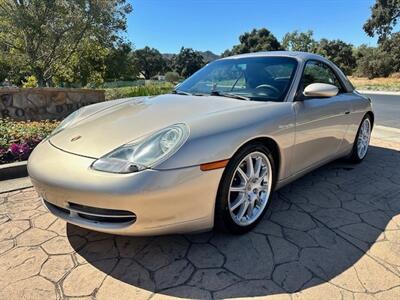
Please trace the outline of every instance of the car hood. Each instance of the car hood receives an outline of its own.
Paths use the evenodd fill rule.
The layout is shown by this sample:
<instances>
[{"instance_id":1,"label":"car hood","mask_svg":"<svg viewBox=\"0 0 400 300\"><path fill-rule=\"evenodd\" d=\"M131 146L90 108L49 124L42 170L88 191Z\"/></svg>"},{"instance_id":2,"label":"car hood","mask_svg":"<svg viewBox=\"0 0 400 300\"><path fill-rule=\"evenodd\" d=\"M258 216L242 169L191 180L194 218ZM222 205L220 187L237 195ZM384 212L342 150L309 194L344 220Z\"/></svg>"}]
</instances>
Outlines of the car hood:
<instances>
[{"instance_id":1,"label":"car hood","mask_svg":"<svg viewBox=\"0 0 400 300\"><path fill-rule=\"evenodd\" d=\"M192 96L168 94L160 96L128 99L125 101L110 101L108 106L104 104L100 106L101 108L90 114L70 127L50 138L50 143L54 146L63 150L71 153L94 158L98 158L108 153L122 145L150 134L165 127L178 123L186 123L190 126L191 121L200 118L206 118L208 115L222 111L236 109L250 105L255 105L255 102L244 101L228 98L209 96Z\"/></svg>"}]
</instances>

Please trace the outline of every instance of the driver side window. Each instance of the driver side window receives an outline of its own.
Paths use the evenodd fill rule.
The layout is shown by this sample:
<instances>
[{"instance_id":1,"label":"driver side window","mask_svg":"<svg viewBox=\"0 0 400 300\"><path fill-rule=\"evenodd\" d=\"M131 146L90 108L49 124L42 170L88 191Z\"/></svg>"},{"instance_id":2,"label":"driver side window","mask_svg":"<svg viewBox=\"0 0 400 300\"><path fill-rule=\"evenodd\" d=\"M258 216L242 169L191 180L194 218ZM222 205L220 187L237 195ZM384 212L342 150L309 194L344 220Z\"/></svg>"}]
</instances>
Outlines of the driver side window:
<instances>
[{"instance_id":1,"label":"driver side window","mask_svg":"<svg viewBox=\"0 0 400 300\"><path fill-rule=\"evenodd\" d=\"M337 77L330 67L325 64L321 62L315 61L308 61L305 66L301 82L301 86L303 91L308 85L315 83L323 83L335 85L339 90L339 92L344 91Z\"/></svg>"}]
</instances>

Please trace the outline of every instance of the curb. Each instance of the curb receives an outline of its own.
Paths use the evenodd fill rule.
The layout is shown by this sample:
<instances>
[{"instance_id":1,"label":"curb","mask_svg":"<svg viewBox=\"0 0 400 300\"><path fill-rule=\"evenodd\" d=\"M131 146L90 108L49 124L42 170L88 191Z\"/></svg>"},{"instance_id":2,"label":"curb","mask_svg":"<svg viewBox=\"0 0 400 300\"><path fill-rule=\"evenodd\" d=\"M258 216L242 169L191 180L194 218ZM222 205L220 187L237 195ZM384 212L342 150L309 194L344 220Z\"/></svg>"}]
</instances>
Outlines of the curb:
<instances>
[{"instance_id":1,"label":"curb","mask_svg":"<svg viewBox=\"0 0 400 300\"><path fill-rule=\"evenodd\" d=\"M378 139L382 141L396 143L400 143L400 129L395 128L391 127L388 127L380 125L375 125L373 130L372 133L372 137Z\"/></svg>"},{"instance_id":2,"label":"curb","mask_svg":"<svg viewBox=\"0 0 400 300\"><path fill-rule=\"evenodd\" d=\"M396 91L385 91L367 90L357 90L357 89L355 90L361 94L378 95L396 96L400 96L400 92Z\"/></svg>"},{"instance_id":3,"label":"curb","mask_svg":"<svg viewBox=\"0 0 400 300\"><path fill-rule=\"evenodd\" d=\"M376 125L375 124L374 129L377 129L379 131L383 131L392 133L399 134L399 142L400 140L400 129L392 127L385 126L381 125Z\"/></svg>"},{"instance_id":4,"label":"curb","mask_svg":"<svg viewBox=\"0 0 400 300\"><path fill-rule=\"evenodd\" d=\"M0 181L24 177L28 176L27 167L27 161L23 161L21 162L17 162L6 164L4 164L0 165Z\"/></svg>"}]
</instances>

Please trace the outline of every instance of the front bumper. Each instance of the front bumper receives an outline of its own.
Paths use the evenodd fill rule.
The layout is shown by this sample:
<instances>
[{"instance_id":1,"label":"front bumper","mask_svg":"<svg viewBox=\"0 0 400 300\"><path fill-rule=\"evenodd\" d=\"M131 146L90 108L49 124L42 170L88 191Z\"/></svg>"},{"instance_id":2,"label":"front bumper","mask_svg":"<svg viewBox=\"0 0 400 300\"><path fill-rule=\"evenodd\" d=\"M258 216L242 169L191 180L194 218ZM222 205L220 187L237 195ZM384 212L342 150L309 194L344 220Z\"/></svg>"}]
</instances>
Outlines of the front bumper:
<instances>
[{"instance_id":1,"label":"front bumper","mask_svg":"<svg viewBox=\"0 0 400 300\"><path fill-rule=\"evenodd\" d=\"M169 170L147 170L130 174L114 174L96 171L89 168L95 159L71 154L58 149L53 146L48 142L43 142L35 148L29 159L28 166L28 171L34 186L39 194L44 200L46 207L54 214L70 223L86 228L109 233L128 235L153 235L202 231L213 228L214 212L216 195L223 169L202 172L198 166ZM133 218L129 220L125 219L121 222L108 222L107 218L87 217L87 211L80 215L80 211L72 208L89 207L89 214L93 214L91 209L97 209L93 215L97 216L105 210L105 217L117 210L132 213Z\"/></svg>"}]
</instances>

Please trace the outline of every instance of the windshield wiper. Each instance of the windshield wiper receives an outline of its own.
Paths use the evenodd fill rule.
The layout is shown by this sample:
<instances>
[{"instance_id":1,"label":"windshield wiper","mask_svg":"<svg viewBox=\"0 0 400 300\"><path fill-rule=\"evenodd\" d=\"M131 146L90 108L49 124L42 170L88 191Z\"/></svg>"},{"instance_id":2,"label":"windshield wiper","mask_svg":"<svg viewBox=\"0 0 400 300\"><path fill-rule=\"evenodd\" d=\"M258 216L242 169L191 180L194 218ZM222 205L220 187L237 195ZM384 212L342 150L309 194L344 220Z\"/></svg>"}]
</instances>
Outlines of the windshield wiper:
<instances>
[{"instance_id":1,"label":"windshield wiper","mask_svg":"<svg viewBox=\"0 0 400 300\"><path fill-rule=\"evenodd\" d=\"M230 93L226 93L217 91L212 91L210 94L210 95L215 96L227 97L235 99L250 101L252 100L248 97L235 94Z\"/></svg>"},{"instance_id":2,"label":"windshield wiper","mask_svg":"<svg viewBox=\"0 0 400 300\"><path fill-rule=\"evenodd\" d=\"M172 94L184 95L197 96L205 96L209 94L199 93L195 93L197 92L191 93L179 90L174 90L173 89Z\"/></svg>"},{"instance_id":3,"label":"windshield wiper","mask_svg":"<svg viewBox=\"0 0 400 300\"><path fill-rule=\"evenodd\" d=\"M172 94L185 95L193 95L190 93L178 90L174 90L173 89Z\"/></svg>"}]
</instances>

